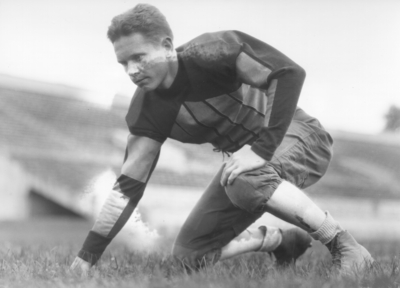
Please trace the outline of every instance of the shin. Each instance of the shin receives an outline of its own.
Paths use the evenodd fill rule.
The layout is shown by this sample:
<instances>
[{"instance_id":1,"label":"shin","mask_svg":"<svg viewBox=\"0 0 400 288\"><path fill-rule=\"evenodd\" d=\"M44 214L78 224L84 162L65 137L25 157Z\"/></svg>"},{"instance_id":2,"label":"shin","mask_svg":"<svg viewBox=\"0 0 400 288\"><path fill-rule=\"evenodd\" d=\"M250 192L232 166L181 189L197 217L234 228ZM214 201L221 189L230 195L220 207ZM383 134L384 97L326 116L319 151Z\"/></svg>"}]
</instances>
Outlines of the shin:
<instances>
[{"instance_id":1,"label":"shin","mask_svg":"<svg viewBox=\"0 0 400 288\"><path fill-rule=\"evenodd\" d=\"M282 239L281 232L277 227L271 227L261 226L260 228L252 229L248 229L244 231L225 246L221 249L221 256L220 260L226 259L245 253L259 250L262 248L264 252L270 252L274 250L280 244Z\"/></svg>"}]
</instances>

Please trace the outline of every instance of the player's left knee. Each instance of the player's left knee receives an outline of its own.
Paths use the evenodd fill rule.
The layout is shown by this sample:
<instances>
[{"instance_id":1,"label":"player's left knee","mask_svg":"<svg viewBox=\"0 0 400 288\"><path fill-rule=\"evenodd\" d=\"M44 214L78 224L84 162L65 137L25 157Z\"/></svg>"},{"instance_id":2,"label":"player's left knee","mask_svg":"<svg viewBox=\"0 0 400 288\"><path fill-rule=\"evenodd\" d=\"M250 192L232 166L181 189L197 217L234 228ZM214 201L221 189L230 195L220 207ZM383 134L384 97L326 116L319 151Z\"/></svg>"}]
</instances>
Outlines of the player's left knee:
<instances>
[{"instance_id":1,"label":"player's left knee","mask_svg":"<svg viewBox=\"0 0 400 288\"><path fill-rule=\"evenodd\" d=\"M265 204L266 204L274 192L282 181L280 177L273 168L267 168L262 170L257 170L241 174L236 178L232 184L225 187L225 190L228 197L234 205L252 214L263 212Z\"/></svg>"},{"instance_id":2,"label":"player's left knee","mask_svg":"<svg viewBox=\"0 0 400 288\"><path fill-rule=\"evenodd\" d=\"M195 271L208 265L212 265L219 260L221 253L221 249L212 249L206 252L198 250L190 249L174 244L172 251L172 254L176 260L177 260L189 271Z\"/></svg>"}]
</instances>

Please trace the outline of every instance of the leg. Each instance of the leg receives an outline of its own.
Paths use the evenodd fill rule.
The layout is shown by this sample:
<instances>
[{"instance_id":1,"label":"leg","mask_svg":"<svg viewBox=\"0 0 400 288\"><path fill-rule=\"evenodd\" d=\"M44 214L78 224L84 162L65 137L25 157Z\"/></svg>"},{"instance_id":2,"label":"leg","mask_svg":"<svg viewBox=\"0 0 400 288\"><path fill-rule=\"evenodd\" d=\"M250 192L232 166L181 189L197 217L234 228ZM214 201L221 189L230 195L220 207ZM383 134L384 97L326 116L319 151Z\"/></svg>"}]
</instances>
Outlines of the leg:
<instances>
[{"instance_id":1,"label":"leg","mask_svg":"<svg viewBox=\"0 0 400 288\"><path fill-rule=\"evenodd\" d=\"M282 233L280 229L275 227L270 227L262 226L257 229L247 229L221 249L221 255L220 260L226 259L245 253L255 251L263 250L263 252L271 252L275 250L279 245L282 241Z\"/></svg>"},{"instance_id":2,"label":"leg","mask_svg":"<svg viewBox=\"0 0 400 288\"><path fill-rule=\"evenodd\" d=\"M264 206L264 211L268 212L309 232L313 238L320 241L327 246L332 255L335 266L345 272L349 270L353 266L363 267L366 263L374 261L366 249L357 243L352 236L337 223L328 212L324 213L306 194L297 187L305 188L316 182L325 172L329 164L331 139L316 120L310 117L300 110L296 115L300 122L295 119L284 140L285 144L281 146L276 158L282 177L286 179L295 185L286 182L282 182L269 200ZM290 142L299 144L291 145L286 145ZM303 133L308 130L314 133ZM310 128L305 129L305 125ZM287 149L281 147L289 147Z\"/></svg>"},{"instance_id":3,"label":"leg","mask_svg":"<svg viewBox=\"0 0 400 288\"><path fill-rule=\"evenodd\" d=\"M311 239L306 233L292 230L282 232L279 228L262 226L257 229L245 229L262 215L262 211L251 210L255 201L266 202L281 181L276 171L271 166L258 170L249 172L239 176L232 185L226 188L220 186L221 169L193 209L178 235L173 248L173 254L179 258L186 266L196 269L207 263L214 263L218 260L226 259L244 253L252 251L272 252L276 250L284 252L281 263L293 261L302 254L309 246ZM286 249L288 244L297 249ZM299 242L300 246L292 244Z\"/></svg>"},{"instance_id":4,"label":"leg","mask_svg":"<svg viewBox=\"0 0 400 288\"><path fill-rule=\"evenodd\" d=\"M358 244L350 234L342 229L340 225L328 213L323 211L303 192L298 188L305 188L315 183L323 176L327 169L330 162L332 139L315 118L310 117L301 110L298 110L282 143L277 150L270 164L278 171L279 176L286 181L281 181L273 190L269 198L261 197L264 189L262 178L251 180L251 175L240 175L239 178L244 177L254 185L262 185L255 188L262 193L244 194L245 189L237 190L227 188L227 193L232 202L243 209L251 213L258 212L268 212L309 232L313 238L326 244L333 257L335 265L344 271L355 265L362 267L367 262L373 262L372 258L366 249ZM267 169L263 174L269 174ZM283 254L275 250L277 254Z\"/></svg>"},{"instance_id":5,"label":"leg","mask_svg":"<svg viewBox=\"0 0 400 288\"><path fill-rule=\"evenodd\" d=\"M319 241L327 246L332 256L333 264L342 273L347 274L351 273L353 269L362 269L374 261L369 252L354 239L349 232L344 230L332 217L328 212L324 213L320 208L299 189L293 185L287 182L283 182L278 188L265 206L266 211L309 232L314 239Z\"/></svg>"},{"instance_id":6,"label":"leg","mask_svg":"<svg viewBox=\"0 0 400 288\"><path fill-rule=\"evenodd\" d=\"M220 169L192 211L183 225L175 241L172 253L184 262L188 266L192 268L197 268L206 262L213 263L219 260L221 256L221 249L237 236L243 237L247 232L241 235L244 230L262 215L262 213L252 214L237 207L231 202L226 193L224 188L220 184L220 180L222 169ZM257 233L254 233L252 238L258 238ZM259 246L261 246L261 240Z\"/></svg>"},{"instance_id":7,"label":"leg","mask_svg":"<svg viewBox=\"0 0 400 288\"><path fill-rule=\"evenodd\" d=\"M198 266L199 258L214 262L221 257L224 259L243 252L252 251L263 244L261 251L269 251L277 245L274 241L280 241L281 237L272 237L274 229L266 229L265 235L260 235L260 231L244 231L247 227L261 216L265 211L264 206L282 181L281 176L277 174L280 169L279 157L265 167L239 175L235 182L224 189L219 183L221 170L216 176L207 189L189 216L178 235L173 248L173 253L191 266ZM297 232L291 233L285 233L286 236L282 244L286 244L298 241L305 244L294 250L304 252L309 246L309 237ZM300 141L296 137L285 137L285 141L278 152L283 155L290 148ZM317 179L322 175L317 171L306 178ZM297 179L301 173L289 173ZM309 127L303 128L303 133L309 133ZM296 253L296 257L291 257L295 260L301 253ZM226 245L237 236L238 236L230 245ZM288 260L287 253L283 253ZM261 236L264 236L261 244ZM282 247L278 247L280 252ZM298 133L294 130L293 134ZM272 241L264 241L267 239Z\"/></svg>"},{"instance_id":8,"label":"leg","mask_svg":"<svg viewBox=\"0 0 400 288\"><path fill-rule=\"evenodd\" d=\"M281 183L267 203L265 205L264 210L311 233L317 231L326 218L326 214L303 192L298 188L305 188L310 186L317 182L326 172L332 155L331 147L333 142L330 136L324 129L316 119L309 116L302 110L298 109L281 145L277 150L272 161L277 168L282 178L286 180Z\"/></svg>"},{"instance_id":9,"label":"leg","mask_svg":"<svg viewBox=\"0 0 400 288\"><path fill-rule=\"evenodd\" d=\"M327 215L303 192L298 188L292 184L286 181L283 181L276 190L264 207L265 211L270 213L279 218L297 226L305 230L310 233L317 231L321 227Z\"/></svg>"}]
</instances>

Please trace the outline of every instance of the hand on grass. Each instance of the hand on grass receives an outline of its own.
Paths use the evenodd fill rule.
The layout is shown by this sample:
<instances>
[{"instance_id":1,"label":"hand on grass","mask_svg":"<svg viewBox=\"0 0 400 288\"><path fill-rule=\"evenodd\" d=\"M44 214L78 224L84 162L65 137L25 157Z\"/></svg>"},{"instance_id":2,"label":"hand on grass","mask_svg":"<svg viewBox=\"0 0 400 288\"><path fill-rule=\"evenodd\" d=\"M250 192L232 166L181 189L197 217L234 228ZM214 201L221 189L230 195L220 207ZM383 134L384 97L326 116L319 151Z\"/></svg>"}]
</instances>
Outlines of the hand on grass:
<instances>
[{"instance_id":1,"label":"hand on grass","mask_svg":"<svg viewBox=\"0 0 400 288\"><path fill-rule=\"evenodd\" d=\"M81 274L82 275L87 276L89 271L91 267L91 264L78 257L77 256L72 264L71 263L70 270Z\"/></svg>"},{"instance_id":2,"label":"hand on grass","mask_svg":"<svg viewBox=\"0 0 400 288\"><path fill-rule=\"evenodd\" d=\"M220 182L222 186L231 185L237 177L242 173L260 168L266 164L267 160L264 159L251 150L251 146L246 145L236 152L232 154L229 160L225 162Z\"/></svg>"}]
</instances>

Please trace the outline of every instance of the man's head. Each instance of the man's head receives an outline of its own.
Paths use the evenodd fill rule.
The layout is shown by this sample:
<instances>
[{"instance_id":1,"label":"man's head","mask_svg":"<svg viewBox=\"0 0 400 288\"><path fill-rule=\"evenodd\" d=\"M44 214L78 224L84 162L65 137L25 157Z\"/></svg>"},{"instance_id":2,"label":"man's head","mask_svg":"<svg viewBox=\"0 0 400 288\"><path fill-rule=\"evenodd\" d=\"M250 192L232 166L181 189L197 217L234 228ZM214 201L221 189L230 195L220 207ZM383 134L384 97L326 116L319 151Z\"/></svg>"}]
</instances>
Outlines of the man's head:
<instances>
[{"instance_id":1,"label":"man's head","mask_svg":"<svg viewBox=\"0 0 400 288\"><path fill-rule=\"evenodd\" d=\"M135 33L139 33L147 38L157 42L162 38L167 37L173 40L173 33L164 15L154 6L147 4L138 4L133 8L113 18L111 24L108 29L107 35L110 41L113 43L123 36L128 36Z\"/></svg>"},{"instance_id":2,"label":"man's head","mask_svg":"<svg viewBox=\"0 0 400 288\"><path fill-rule=\"evenodd\" d=\"M133 82L140 87L146 90L153 90L157 88L168 88L172 83L177 71L176 55L173 46L173 37L172 32L165 18L157 8L153 6L145 4L140 4L124 13L113 18L107 34L114 47L118 62L123 65L126 72Z\"/></svg>"}]
</instances>

